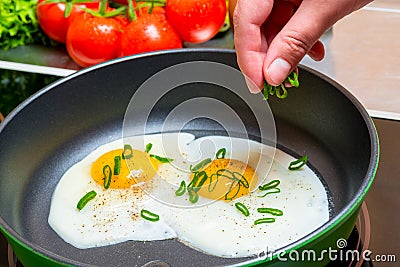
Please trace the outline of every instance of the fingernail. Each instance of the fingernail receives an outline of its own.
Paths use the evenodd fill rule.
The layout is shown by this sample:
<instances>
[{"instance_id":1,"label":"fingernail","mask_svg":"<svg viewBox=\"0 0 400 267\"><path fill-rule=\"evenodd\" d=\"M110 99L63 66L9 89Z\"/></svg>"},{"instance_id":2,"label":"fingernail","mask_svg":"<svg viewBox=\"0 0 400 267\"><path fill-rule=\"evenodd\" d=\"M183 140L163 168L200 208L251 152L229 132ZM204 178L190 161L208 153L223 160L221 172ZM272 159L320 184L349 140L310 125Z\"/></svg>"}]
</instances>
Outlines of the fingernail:
<instances>
[{"instance_id":1,"label":"fingernail","mask_svg":"<svg viewBox=\"0 0 400 267\"><path fill-rule=\"evenodd\" d=\"M277 58L279 59L274 60L271 64L267 70L267 72L270 78L275 84L272 85L276 85L274 86L281 84L287 77L288 76L291 69L291 65L288 62L281 58Z\"/></svg>"},{"instance_id":2,"label":"fingernail","mask_svg":"<svg viewBox=\"0 0 400 267\"><path fill-rule=\"evenodd\" d=\"M251 93L256 94L260 92L261 90L252 80L245 75L244 74L246 84L248 88Z\"/></svg>"}]
</instances>

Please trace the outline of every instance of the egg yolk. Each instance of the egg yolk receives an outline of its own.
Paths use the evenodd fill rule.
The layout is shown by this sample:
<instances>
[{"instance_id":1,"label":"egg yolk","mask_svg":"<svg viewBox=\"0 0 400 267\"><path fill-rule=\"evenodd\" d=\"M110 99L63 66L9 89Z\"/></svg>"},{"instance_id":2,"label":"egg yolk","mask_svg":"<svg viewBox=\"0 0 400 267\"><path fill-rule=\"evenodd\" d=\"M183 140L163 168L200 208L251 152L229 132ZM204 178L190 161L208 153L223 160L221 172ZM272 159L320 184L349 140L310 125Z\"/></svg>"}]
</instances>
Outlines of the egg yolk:
<instances>
[{"instance_id":1,"label":"egg yolk","mask_svg":"<svg viewBox=\"0 0 400 267\"><path fill-rule=\"evenodd\" d=\"M258 181L258 177L253 169L242 161L231 159L215 159L200 171L205 171L207 178L198 191L198 194L209 199L230 201L245 195L254 188ZM198 174L197 185L198 185L204 176ZM192 181L196 174L192 174Z\"/></svg>"},{"instance_id":2,"label":"egg yolk","mask_svg":"<svg viewBox=\"0 0 400 267\"><path fill-rule=\"evenodd\" d=\"M95 182L103 187L105 176L103 169L107 164L114 173L115 159L116 155L121 157L119 174L112 173L110 187L108 188L121 189L127 189L136 184L137 183L150 180L156 175L158 168L158 161L150 156L145 152L132 149L132 157L128 159L122 159L123 149L116 149L108 152L100 156L96 161L92 163L91 170L91 177Z\"/></svg>"}]
</instances>

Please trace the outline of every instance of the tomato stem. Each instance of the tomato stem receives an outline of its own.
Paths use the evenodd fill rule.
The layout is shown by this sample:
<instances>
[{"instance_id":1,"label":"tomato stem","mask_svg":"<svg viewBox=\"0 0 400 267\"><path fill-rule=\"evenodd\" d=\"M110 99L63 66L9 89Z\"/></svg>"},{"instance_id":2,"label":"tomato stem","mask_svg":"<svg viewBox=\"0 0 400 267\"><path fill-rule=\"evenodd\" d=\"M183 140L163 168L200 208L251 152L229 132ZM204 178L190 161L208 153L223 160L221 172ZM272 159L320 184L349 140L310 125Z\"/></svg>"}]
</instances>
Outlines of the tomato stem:
<instances>
[{"instance_id":1,"label":"tomato stem","mask_svg":"<svg viewBox=\"0 0 400 267\"><path fill-rule=\"evenodd\" d=\"M128 15L129 21L131 21L136 20L137 16L136 15L136 11L133 5L133 0L128 0Z\"/></svg>"},{"instance_id":2,"label":"tomato stem","mask_svg":"<svg viewBox=\"0 0 400 267\"><path fill-rule=\"evenodd\" d=\"M99 8L99 12L101 16L104 16L105 14L107 4L107 0L101 0L100 3Z\"/></svg>"}]
</instances>

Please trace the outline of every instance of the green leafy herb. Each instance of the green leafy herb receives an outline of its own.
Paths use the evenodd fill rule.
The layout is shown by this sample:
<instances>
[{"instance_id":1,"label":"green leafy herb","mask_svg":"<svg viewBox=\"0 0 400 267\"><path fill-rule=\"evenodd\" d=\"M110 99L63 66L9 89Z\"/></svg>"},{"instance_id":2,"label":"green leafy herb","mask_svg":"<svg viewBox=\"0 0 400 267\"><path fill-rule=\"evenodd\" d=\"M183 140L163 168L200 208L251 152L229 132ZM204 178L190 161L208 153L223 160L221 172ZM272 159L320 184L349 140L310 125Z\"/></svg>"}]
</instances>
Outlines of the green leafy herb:
<instances>
[{"instance_id":1,"label":"green leafy herb","mask_svg":"<svg viewBox=\"0 0 400 267\"><path fill-rule=\"evenodd\" d=\"M176 191L175 194L177 196L182 196L186 191L186 185L185 181L181 181L180 186Z\"/></svg>"},{"instance_id":2,"label":"green leafy herb","mask_svg":"<svg viewBox=\"0 0 400 267\"><path fill-rule=\"evenodd\" d=\"M275 218L260 218L262 219L258 219L254 221L254 225L262 224L267 223L273 223L275 222Z\"/></svg>"},{"instance_id":3,"label":"green leafy herb","mask_svg":"<svg viewBox=\"0 0 400 267\"><path fill-rule=\"evenodd\" d=\"M120 174L121 162L121 156L115 156L114 159L114 175L118 175Z\"/></svg>"},{"instance_id":4,"label":"green leafy herb","mask_svg":"<svg viewBox=\"0 0 400 267\"><path fill-rule=\"evenodd\" d=\"M142 209L141 212L141 217L147 220L154 222L159 221L159 215L156 214L144 209Z\"/></svg>"},{"instance_id":5,"label":"green leafy herb","mask_svg":"<svg viewBox=\"0 0 400 267\"><path fill-rule=\"evenodd\" d=\"M208 164L212 162L211 158L207 158L203 160L194 166L190 165L190 171L194 173L199 171L200 170Z\"/></svg>"},{"instance_id":6,"label":"green leafy herb","mask_svg":"<svg viewBox=\"0 0 400 267\"><path fill-rule=\"evenodd\" d=\"M259 185L259 190L263 191L266 190L277 187L280 183L280 180L272 180L272 181L264 185L260 186Z\"/></svg>"},{"instance_id":7,"label":"green leafy herb","mask_svg":"<svg viewBox=\"0 0 400 267\"><path fill-rule=\"evenodd\" d=\"M249 211L245 205L239 202L237 202L236 204L235 202L235 207L245 216L247 217L250 214Z\"/></svg>"},{"instance_id":8,"label":"green leafy herb","mask_svg":"<svg viewBox=\"0 0 400 267\"><path fill-rule=\"evenodd\" d=\"M86 205L89 201L95 198L97 194L93 189L92 191L91 191L87 193L81 198L77 204L77 208L78 210L82 210Z\"/></svg>"},{"instance_id":9,"label":"green leafy herb","mask_svg":"<svg viewBox=\"0 0 400 267\"><path fill-rule=\"evenodd\" d=\"M198 193L196 192L198 191L190 190L188 188L189 197L189 201L194 204L195 203L198 201L199 197Z\"/></svg>"},{"instance_id":10,"label":"green leafy herb","mask_svg":"<svg viewBox=\"0 0 400 267\"><path fill-rule=\"evenodd\" d=\"M208 178L208 177L205 171L200 171L202 172L198 172L194 173L193 179L191 181L188 186L188 190L192 190L196 192L198 192Z\"/></svg>"},{"instance_id":11,"label":"green leafy herb","mask_svg":"<svg viewBox=\"0 0 400 267\"><path fill-rule=\"evenodd\" d=\"M291 162L288 167L289 170L297 170L299 169L306 164L308 160L308 155L307 157L306 155L296 160Z\"/></svg>"},{"instance_id":12,"label":"green leafy herb","mask_svg":"<svg viewBox=\"0 0 400 267\"><path fill-rule=\"evenodd\" d=\"M133 150L131 146L132 145L126 144L124 146L124 150L122 154L122 159L129 159L133 157Z\"/></svg>"},{"instance_id":13,"label":"green leafy herb","mask_svg":"<svg viewBox=\"0 0 400 267\"><path fill-rule=\"evenodd\" d=\"M107 189L108 189L111 183L112 171L110 166L109 165L105 165L103 168L103 172L104 178L103 176L104 182L104 188Z\"/></svg>"},{"instance_id":14,"label":"green leafy herb","mask_svg":"<svg viewBox=\"0 0 400 267\"><path fill-rule=\"evenodd\" d=\"M57 44L49 39L40 28L35 12L36 10L37 0L1 0L0 9L0 49L5 50L19 46L31 44L39 44L47 46L53 46Z\"/></svg>"},{"instance_id":15,"label":"green leafy herb","mask_svg":"<svg viewBox=\"0 0 400 267\"><path fill-rule=\"evenodd\" d=\"M222 148L218 150L216 154L216 159L224 159L226 154L226 148Z\"/></svg>"},{"instance_id":16,"label":"green leafy herb","mask_svg":"<svg viewBox=\"0 0 400 267\"><path fill-rule=\"evenodd\" d=\"M289 83L290 84L294 87L299 87L298 75L294 70L287 78L284 82L277 86L273 86L264 81L264 86L262 90L263 95L265 100L268 100L270 94L271 95L276 95L278 98L283 99L287 97L288 95L287 89L285 85L285 83Z\"/></svg>"},{"instance_id":17,"label":"green leafy herb","mask_svg":"<svg viewBox=\"0 0 400 267\"><path fill-rule=\"evenodd\" d=\"M153 143L149 143L146 145L145 152L148 153L149 153L153 145L151 144Z\"/></svg>"},{"instance_id":18,"label":"green leafy herb","mask_svg":"<svg viewBox=\"0 0 400 267\"><path fill-rule=\"evenodd\" d=\"M163 157L156 155L150 154L150 157L157 159L159 162L164 163L168 163L173 161L173 159L165 157Z\"/></svg>"},{"instance_id":19,"label":"green leafy herb","mask_svg":"<svg viewBox=\"0 0 400 267\"><path fill-rule=\"evenodd\" d=\"M259 208L256 210L260 213L268 213L274 216L281 216L283 215L283 211L279 209L271 208Z\"/></svg>"}]
</instances>

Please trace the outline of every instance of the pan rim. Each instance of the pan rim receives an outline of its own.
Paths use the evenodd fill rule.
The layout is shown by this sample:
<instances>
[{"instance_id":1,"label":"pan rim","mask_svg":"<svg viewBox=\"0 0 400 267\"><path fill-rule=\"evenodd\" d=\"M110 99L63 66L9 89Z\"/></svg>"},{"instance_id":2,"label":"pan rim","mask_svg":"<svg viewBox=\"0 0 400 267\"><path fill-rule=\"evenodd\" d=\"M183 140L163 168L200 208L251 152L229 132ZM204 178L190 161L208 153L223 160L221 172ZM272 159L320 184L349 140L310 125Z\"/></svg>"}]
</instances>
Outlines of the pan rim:
<instances>
[{"instance_id":1,"label":"pan rim","mask_svg":"<svg viewBox=\"0 0 400 267\"><path fill-rule=\"evenodd\" d=\"M378 166L380 151L378 133L372 120L365 108L356 97L335 80L316 70L300 64L299 67L322 79L326 82L330 84L350 101L360 114L368 130L371 150L368 168L360 186L351 200L342 210L327 222L304 237L278 250L287 252L298 249L313 242L338 227L351 215L360 207L374 180ZM134 60L135 59L168 54L195 53L215 53L236 54L235 50L231 49L217 48L184 48L180 49L158 51L129 56L112 60L80 70L58 80L43 88L28 98L15 108L5 119L0 125L0 133L5 129L12 119L16 116L27 106L41 96L65 82L76 77L103 67L126 61ZM25 239L10 226L0 214L0 229L6 236L6 237L25 249L53 262L67 266L71 265L78 266L92 266L94 265L83 264L74 260L63 257ZM231 266L250 266L264 262L259 259L253 259ZM275 258L270 258L265 261L271 261Z\"/></svg>"}]
</instances>

